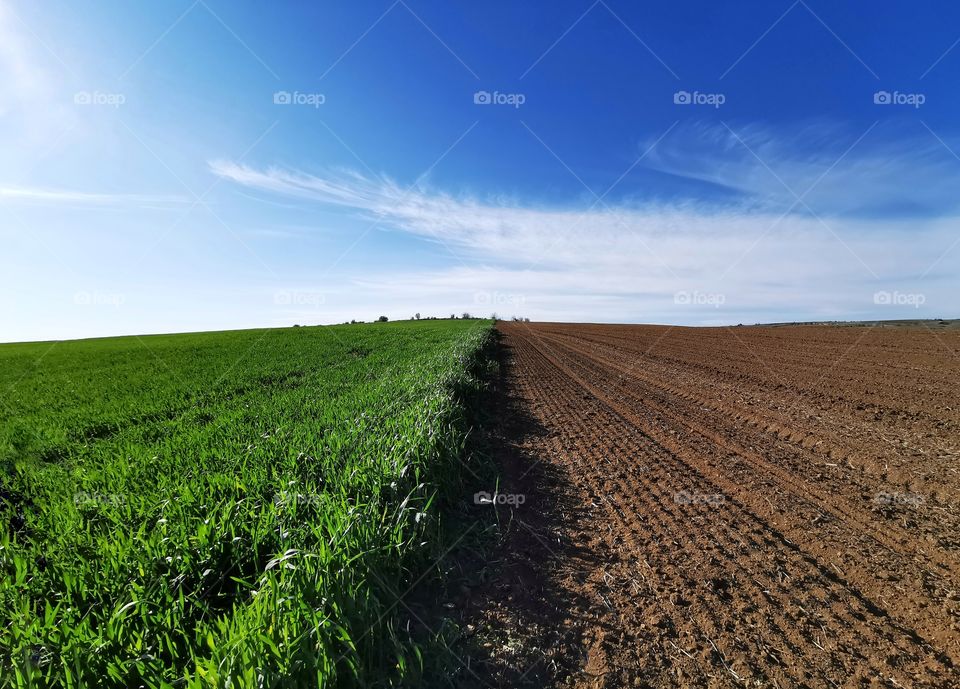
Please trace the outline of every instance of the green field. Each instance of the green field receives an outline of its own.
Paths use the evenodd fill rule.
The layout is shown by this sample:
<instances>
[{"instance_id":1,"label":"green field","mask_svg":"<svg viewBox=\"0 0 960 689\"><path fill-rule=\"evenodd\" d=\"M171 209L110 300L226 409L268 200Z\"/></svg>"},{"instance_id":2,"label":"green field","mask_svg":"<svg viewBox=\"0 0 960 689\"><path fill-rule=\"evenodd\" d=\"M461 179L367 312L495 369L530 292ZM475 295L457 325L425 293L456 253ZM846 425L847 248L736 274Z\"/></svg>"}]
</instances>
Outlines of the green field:
<instances>
[{"instance_id":1,"label":"green field","mask_svg":"<svg viewBox=\"0 0 960 689\"><path fill-rule=\"evenodd\" d=\"M422 321L0 345L0 558L4 575L0 591L0 686L113 686L230 687L393 685L416 678L421 650L395 631L395 597L390 593L427 571L445 546L442 503L457 499L469 421L462 400L479 388L478 367L492 336L489 321Z\"/></svg>"}]
</instances>

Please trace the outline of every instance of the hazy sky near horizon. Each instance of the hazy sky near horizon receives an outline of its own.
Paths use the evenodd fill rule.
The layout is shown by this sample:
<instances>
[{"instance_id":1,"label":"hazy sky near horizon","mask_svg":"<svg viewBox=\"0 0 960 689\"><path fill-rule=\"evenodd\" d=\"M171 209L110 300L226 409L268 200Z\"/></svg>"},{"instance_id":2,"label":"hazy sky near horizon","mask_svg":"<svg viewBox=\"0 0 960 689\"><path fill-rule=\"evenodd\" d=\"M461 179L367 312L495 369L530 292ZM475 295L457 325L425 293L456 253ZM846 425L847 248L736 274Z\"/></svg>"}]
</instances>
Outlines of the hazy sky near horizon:
<instances>
[{"instance_id":1,"label":"hazy sky near horizon","mask_svg":"<svg viewBox=\"0 0 960 689\"><path fill-rule=\"evenodd\" d=\"M0 341L322 323L458 313L521 315L537 320L722 324L798 320L956 317L960 280L960 5L841 4L815 0L636 4L617 0L454 4L416 0L270 4L209 0L0 2Z\"/></svg>"}]
</instances>

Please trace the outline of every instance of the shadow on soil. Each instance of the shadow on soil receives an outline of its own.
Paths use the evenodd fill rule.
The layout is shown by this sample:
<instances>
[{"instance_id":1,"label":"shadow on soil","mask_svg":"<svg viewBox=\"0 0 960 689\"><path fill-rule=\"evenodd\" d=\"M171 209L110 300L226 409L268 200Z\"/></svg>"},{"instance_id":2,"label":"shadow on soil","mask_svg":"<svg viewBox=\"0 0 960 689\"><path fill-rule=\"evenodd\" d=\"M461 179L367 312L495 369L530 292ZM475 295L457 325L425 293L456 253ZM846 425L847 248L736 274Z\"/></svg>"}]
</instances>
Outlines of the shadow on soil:
<instances>
[{"instance_id":1,"label":"shadow on soil","mask_svg":"<svg viewBox=\"0 0 960 689\"><path fill-rule=\"evenodd\" d=\"M444 580L441 590L431 586L412 594L409 605L411 634L417 627L441 641L440 652L450 657L425 659L426 668L437 668L426 676L425 685L465 688L496 687L540 687L554 684L583 665L584 659L578 655L584 647L579 630L571 623L572 611L588 609L589 602L560 584L559 571L587 570L595 560L590 552L576 548L561 536L564 525L579 519L578 510L570 499L570 479L552 463L528 450L548 435L548 431L530 416L512 381L512 351L497 332L499 372L486 394L484 407L493 413L483 421L475 439L475 450L485 455L485 473L468 468L463 510L455 519L467 535L444 560ZM477 504L477 492L493 496L494 504Z\"/></svg>"}]
</instances>

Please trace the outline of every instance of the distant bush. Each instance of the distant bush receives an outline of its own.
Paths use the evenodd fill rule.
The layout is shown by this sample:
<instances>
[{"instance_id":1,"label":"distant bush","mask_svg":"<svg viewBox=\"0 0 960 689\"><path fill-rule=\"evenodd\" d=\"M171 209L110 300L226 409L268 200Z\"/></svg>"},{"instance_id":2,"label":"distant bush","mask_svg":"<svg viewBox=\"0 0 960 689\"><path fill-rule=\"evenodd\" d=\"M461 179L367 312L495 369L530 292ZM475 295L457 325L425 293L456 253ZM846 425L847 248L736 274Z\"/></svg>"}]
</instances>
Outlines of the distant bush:
<instances>
[{"instance_id":1,"label":"distant bush","mask_svg":"<svg viewBox=\"0 0 960 689\"><path fill-rule=\"evenodd\" d=\"M381 315L377 320L377 322L388 322L388 320L389 320L387 316Z\"/></svg>"}]
</instances>

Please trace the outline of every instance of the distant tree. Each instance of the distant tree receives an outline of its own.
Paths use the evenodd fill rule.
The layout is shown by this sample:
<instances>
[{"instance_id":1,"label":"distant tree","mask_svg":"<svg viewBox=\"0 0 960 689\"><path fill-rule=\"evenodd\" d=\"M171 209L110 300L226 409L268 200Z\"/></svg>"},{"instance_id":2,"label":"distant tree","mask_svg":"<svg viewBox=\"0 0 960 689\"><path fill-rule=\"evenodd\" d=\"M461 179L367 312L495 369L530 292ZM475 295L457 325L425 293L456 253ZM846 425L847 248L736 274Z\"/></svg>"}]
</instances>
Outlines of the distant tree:
<instances>
[{"instance_id":1,"label":"distant tree","mask_svg":"<svg viewBox=\"0 0 960 689\"><path fill-rule=\"evenodd\" d=\"M460 317L463 319L468 319L472 318L469 312L463 312L462 316Z\"/></svg>"},{"instance_id":2,"label":"distant tree","mask_svg":"<svg viewBox=\"0 0 960 689\"><path fill-rule=\"evenodd\" d=\"M355 319L351 319L350 323L352 324L356 324L358 322Z\"/></svg>"},{"instance_id":3,"label":"distant tree","mask_svg":"<svg viewBox=\"0 0 960 689\"><path fill-rule=\"evenodd\" d=\"M377 320L379 322L388 322L388 318L389 317L381 315Z\"/></svg>"},{"instance_id":4,"label":"distant tree","mask_svg":"<svg viewBox=\"0 0 960 689\"><path fill-rule=\"evenodd\" d=\"M419 312L418 311L415 315L415 319L418 320L420 320L421 316Z\"/></svg>"},{"instance_id":5,"label":"distant tree","mask_svg":"<svg viewBox=\"0 0 960 689\"><path fill-rule=\"evenodd\" d=\"M456 314L452 313L450 316L451 321L456 319Z\"/></svg>"}]
</instances>

